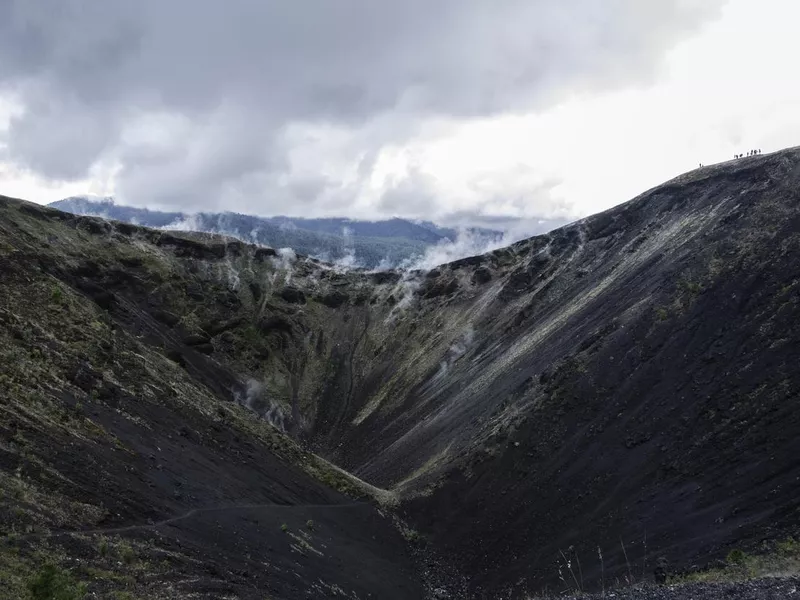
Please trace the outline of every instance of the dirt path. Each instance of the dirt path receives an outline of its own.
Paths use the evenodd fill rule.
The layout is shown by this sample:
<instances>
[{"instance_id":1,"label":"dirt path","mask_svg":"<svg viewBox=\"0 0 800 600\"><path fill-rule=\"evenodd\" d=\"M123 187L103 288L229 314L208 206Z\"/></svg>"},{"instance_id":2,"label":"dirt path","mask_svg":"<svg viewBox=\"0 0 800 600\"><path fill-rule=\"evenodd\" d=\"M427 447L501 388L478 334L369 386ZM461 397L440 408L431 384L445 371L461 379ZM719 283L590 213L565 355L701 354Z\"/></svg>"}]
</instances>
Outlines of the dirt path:
<instances>
[{"instance_id":1,"label":"dirt path","mask_svg":"<svg viewBox=\"0 0 800 600\"><path fill-rule=\"evenodd\" d=\"M22 535L16 539L23 540L46 539L66 535L97 535L116 534L142 530L153 530L164 526L171 525L199 514L230 511L263 509L267 508L276 509L336 509L351 508L359 506L371 506L367 502L355 502L346 504L298 505L276 504L272 503L264 504L249 504L200 508L191 509L183 514L152 523L131 525L116 527L79 530L60 530Z\"/></svg>"}]
</instances>

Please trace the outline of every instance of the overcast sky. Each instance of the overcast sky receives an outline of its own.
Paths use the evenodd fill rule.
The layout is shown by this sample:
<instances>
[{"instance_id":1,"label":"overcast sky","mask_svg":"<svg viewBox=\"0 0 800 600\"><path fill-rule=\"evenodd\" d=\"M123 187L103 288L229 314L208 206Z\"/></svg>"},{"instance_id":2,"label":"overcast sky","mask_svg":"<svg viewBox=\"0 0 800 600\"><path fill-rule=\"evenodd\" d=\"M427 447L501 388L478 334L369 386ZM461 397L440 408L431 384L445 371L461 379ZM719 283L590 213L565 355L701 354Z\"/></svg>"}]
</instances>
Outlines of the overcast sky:
<instances>
[{"instance_id":1,"label":"overcast sky","mask_svg":"<svg viewBox=\"0 0 800 600\"><path fill-rule=\"evenodd\" d=\"M800 3L795 0L232 0L0 0L0 193L46 203L71 194L113 194L125 204L192 211L227 210L267 215L425 218L445 222L578 217L615 205L681 172L757 147L765 152L800 143L800 81L796 76L796 57L800 56Z\"/></svg>"}]
</instances>

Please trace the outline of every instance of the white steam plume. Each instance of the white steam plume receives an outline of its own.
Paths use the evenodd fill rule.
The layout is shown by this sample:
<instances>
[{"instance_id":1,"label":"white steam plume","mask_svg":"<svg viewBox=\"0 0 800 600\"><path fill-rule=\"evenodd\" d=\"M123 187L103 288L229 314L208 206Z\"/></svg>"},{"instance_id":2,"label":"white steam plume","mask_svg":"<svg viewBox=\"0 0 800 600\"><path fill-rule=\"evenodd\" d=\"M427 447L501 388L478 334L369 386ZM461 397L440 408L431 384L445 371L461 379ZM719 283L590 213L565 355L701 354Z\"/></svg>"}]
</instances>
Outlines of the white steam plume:
<instances>
[{"instance_id":1,"label":"white steam plume","mask_svg":"<svg viewBox=\"0 0 800 600\"><path fill-rule=\"evenodd\" d=\"M284 432L286 431L286 416L281 406L277 403L267 398L263 384L253 379L248 380L244 394L239 393L235 394L235 398L238 403L255 413L278 429Z\"/></svg>"}]
</instances>

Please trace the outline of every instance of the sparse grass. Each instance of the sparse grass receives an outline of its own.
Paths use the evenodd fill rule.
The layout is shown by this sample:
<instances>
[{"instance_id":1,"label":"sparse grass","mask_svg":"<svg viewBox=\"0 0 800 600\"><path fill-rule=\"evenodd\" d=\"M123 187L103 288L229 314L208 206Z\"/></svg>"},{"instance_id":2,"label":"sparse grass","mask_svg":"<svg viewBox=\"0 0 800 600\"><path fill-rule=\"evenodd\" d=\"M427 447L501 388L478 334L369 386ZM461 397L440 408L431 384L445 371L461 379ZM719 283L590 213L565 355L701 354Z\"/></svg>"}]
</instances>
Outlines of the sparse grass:
<instances>
[{"instance_id":1,"label":"sparse grass","mask_svg":"<svg viewBox=\"0 0 800 600\"><path fill-rule=\"evenodd\" d=\"M148 543L103 537L98 540L91 537L76 536L72 542L87 544L90 549L94 544L99 552L94 555L76 551L74 544L65 549L57 540L11 540L7 537L0 541L0 600L79 600L85 597L141 600L153 598L165 600L174 596L141 595L137 592L139 580L150 581L159 576L170 572L171 566L142 559L145 555L152 556L151 552L161 552L158 548Z\"/></svg>"},{"instance_id":2,"label":"sparse grass","mask_svg":"<svg viewBox=\"0 0 800 600\"><path fill-rule=\"evenodd\" d=\"M121 541L116 544L115 550L118 556L125 564L130 565L134 563L137 559L137 555L134 549L127 541Z\"/></svg>"},{"instance_id":3,"label":"sparse grass","mask_svg":"<svg viewBox=\"0 0 800 600\"><path fill-rule=\"evenodd\" d=\"M403 532L405 539L411 543L415 543L421 540L421 536L417 530L412 529L408 529Z\"/></svg>"},{"instance_id":4,"label":"sparse grass","mask_svg":"<svg viewBox=\"0 0 800 600\"><path fill-rule=\"evenodd\" d=\"M0 542L0 598L7 599L13 599L24 598L27 593L26 584L33 571L31 562L21 555L16 545L18 536L14 534L8 534Z\"/></svg>"},{"instance_id":5,"label":"sparse grass","mask_svg":"<svg viewBox=\"0 0 800 600\"><path fill-rule=\"evenodd\" d=\"M51 289L51 301L56 304L61 305L64 303L64 297L63 292L61 288L58 284L54 284Z\"/></svg>"},{"instance_id":6,"label":"sparse grass","mask_svg":"<svg viewBox=\"0 0 800 600\"><path fill-rule=\"evenodd\" d=\"M113 583L115 585L121 585L125 587L131 587L135 585L136 581L133 576L120 572L119 567L114 571L89 565L79 566L79 572L94 581L100 581Z\"/></svg>"},{"instance_id":7,"label":"sparse grass","mask_svg":"<svg viewBox=\"0 0 800 600\"><path fill-rule=\"evenodd\" d=\"M750 554L738 549L731 550L726 557L725 566L691 573L670 578L670 583L693 582L720 582L741 581L750 579L773 576L795 576L800 574L800 543L792 538L766 546L763 553Z\"/></svg>"},{"instance_id":8,"label":"sparse grass","mask_svg":"<svg viewBox=\"0 0 800 600\"><path fill-rule=\"evenodd\" d=\"M0 510L15 516L14 522L23 527L31 526L42 527L62 527L67 526L78 527L96 524L105 514L105 509L92 505L74 501L42 486L41 481L27 476L20 465L13 475L0 472ZM23 529L23 533L31 532Z\"/></svg>"},{"instance_id":9,"label":"sparse grass","mask_svg":"<svg viewBox=\"0 0 800 600\"><path fill-rule=\"evenodd\" d=\"M744 552L738 549L734 549L727 554L726 561L729 565L741 565L745 563L747 556Z\"/></svg>"},{"instance_id":10,"label":"sparse grass","mask_svg":"<svg viewBox=\"0 0 800 600\"><path fill-rule=\"evenodd\" d=\"M694 275L684 274L676 282L676 293L674 297L664 305L655 308L655 316L658 321L664 321L675 315L679 315L683 313L706 288Z\"/></svg>"},{"instance_id":11,"label":"sparse grass","mask_svg":"<svg viewBox=\"0 0 800 600\"><path fill-rule=\"evenodd\" d=\"M800 559L800 542L799 542L793 538L787 538L789 539L776 543L776 552L779 556L788 557L794 557Z\"/></svg>"},{"instance_id":12,"label":"sparse grass","mask_svg":"<svg viewBox=\"0 0 800 600\"><path fill-rule=\"evenodd\" d=\"M184 327L188 331L194 333L202 331L200 320L197 314L197 310L196 309L189 312L183 314L180 320L180 325Z\"/></svg>"},{"instance_id":13,"label":"sparse grass","mask_svg":"<svg viewBox=\"0 0 800 600\"><path fill-rule=\"evenodd\" d=\"M310 460L301 463L307 473L326 485L344 494L353 498L362 498L366 495L365 490L360 487L355 477L340 471L322 459L314 455L310 455Z\"/></svg>"},{"instance_id":14,"label":"sparse grass","mask_svg":"<svg viewBox=\"0 0 800 600\"><path fill-rule=\"evenodd\" d=\"M101 536L98 541L98 552L101 557L106 557L109 553L109 545L108 540L105 536Z\"/></svg>"},{"instance_id":15,"label":"sparse grass","mask_svg":"<svg viewBox=\"0 0 800 600\"><path fill-rule=\"evenodd\" d=\"M574 547L569 547L567 554L559 550L560 559L558 561L558 572L559 578L565 586L571 586L574 582L575 590L582 593L583 591L583 582L582 571L578 557Z\"/></svg>"},{"instance_id":16,"label":"sparse grass","mask_svg":"<svg viewBox=\"0 0 800 600\"><path fill-rule=\"evenodd\" d=\"M678 286L680 290L684 292L693 296L700 294L703 290L703 286L698 282L686 279L679 280Z\"/></svg>"}]
</instances>

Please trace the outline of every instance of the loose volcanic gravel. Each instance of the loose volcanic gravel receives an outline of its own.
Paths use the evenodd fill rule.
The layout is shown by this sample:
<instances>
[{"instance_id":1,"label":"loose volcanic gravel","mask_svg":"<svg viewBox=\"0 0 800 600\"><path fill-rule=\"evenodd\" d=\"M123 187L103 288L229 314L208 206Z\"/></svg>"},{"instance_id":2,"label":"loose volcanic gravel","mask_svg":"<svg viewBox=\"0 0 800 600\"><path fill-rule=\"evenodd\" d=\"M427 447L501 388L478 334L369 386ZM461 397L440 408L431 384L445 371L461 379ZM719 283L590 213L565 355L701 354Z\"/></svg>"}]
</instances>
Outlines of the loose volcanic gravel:
<instances>
[{"instance_id":1,"label":"loose volcanic gravel","mask_svg":"<svg viewBox=\"0 0 800 600\"><path fill-rule=\"evenodd\" d=\"M662 586L653 586L607 591L604 597L600 594L559 597L579 600L594 600L602 598L618 600L771 600L800 599L800 577L768 578L742 582L722 583L696 583Z\"/></svg>"}]
</instances>

